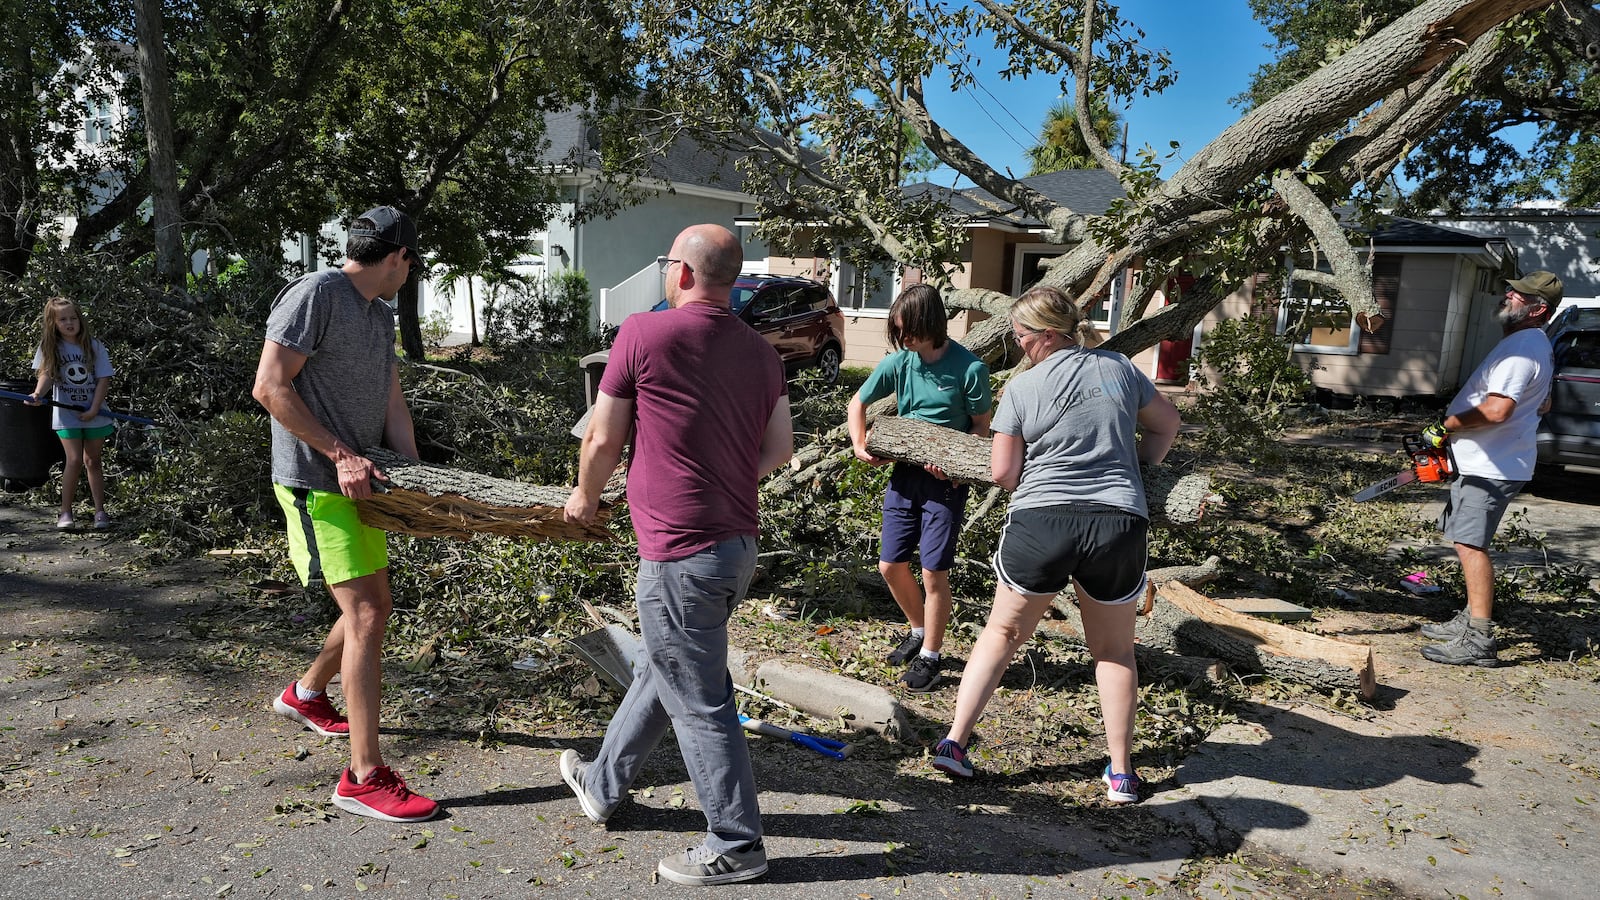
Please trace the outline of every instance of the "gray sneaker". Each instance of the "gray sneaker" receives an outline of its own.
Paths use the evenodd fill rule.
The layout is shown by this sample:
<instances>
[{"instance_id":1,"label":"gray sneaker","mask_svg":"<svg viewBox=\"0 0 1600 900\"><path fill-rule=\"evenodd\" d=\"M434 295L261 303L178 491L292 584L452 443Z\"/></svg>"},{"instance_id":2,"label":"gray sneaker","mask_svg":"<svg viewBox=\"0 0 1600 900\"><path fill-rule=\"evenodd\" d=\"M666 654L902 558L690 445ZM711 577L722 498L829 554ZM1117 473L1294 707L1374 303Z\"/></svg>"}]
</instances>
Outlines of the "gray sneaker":
<instances>
[{"instance_id":1,"label":"gray sneaker","mask_svg":"<svg viewBox=\"0 0 1600 900\"><path fill-rule=\"evenodd\" d=\"M1478 631L1469 627L1454 639L1446 643L1429 645L1422 648L1421 653L1425 659L1438 663L1453 665L1476 665L1482 667L1495 667L1499 665L1497 642L1492 634Z\"/></svg>"},{"instance_id":2,"label":"gray sneaker","mask_svg":"<svg viewBox=\"0 0 1600 900\"><path fill-rule=\"evenodd\" d=\"M769 870L762 840L755 843L744 850L719 853L702 846L662 859L658 865L659 876L675 883L694 886L707 886L752 880L765 874Z\"/></svg>"},{"instance_id":3,"label":"gray sneaker","mask_svg":"<svg viewBox=\"0 0 1600 900\"><path fill-rule=\"evenodd\" d=\"M1421 635L1428 639L1438 641L1448 641L1459 637L1468 627L1470 615L1467 609L1463 608L1451 619L1442 623L1425 623L1419 630Z\"/></svg>"},{"instance_id":4,"label":"gray sneaker","mask_svg":"<svg viewBox=\"0 0 1600 900\"><path fill-rule=\"evenodd\" d=\"M584 784L584 778L588 765L576 750L566 749L559 758L559 767L563 779L575 795L586 817L597 824L603 824L614 809L604 807L590 795Z\"/></svg>"}]
</instances>

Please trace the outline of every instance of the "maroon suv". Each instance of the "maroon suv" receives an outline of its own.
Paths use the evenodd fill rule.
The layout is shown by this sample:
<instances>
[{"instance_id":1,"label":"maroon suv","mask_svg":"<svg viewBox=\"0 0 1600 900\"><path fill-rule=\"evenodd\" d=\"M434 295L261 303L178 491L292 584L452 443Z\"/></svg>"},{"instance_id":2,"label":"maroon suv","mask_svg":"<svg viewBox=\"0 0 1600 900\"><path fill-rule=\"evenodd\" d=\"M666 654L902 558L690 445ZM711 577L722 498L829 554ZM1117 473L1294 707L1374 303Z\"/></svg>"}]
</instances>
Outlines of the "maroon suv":
<instances>
[{"instance_id":1,"label":"maroon suv","mask_svg":"<svg viewBox=\"0 0 1600 900\"><path fill-rule=\"evenodd\" d=\"M815 366L825 383L832 384L838 379L844 351L844 318L827 287L813 280L796 276L740 275L733 285L730 308L774 346L791 374L802 368ZM659 311L668 307L663 299L651 309Z\"/></svg>"}]
</instances>

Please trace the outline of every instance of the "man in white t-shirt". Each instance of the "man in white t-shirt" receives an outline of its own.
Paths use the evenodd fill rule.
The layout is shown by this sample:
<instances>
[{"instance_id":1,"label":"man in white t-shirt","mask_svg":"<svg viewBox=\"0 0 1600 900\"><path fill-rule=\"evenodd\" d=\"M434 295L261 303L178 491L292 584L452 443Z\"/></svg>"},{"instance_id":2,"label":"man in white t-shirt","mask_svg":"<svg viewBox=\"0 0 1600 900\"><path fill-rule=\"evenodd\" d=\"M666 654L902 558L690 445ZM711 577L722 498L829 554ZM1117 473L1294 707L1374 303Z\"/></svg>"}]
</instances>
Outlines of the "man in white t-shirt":
<instances>
[{"instance_id":1,"label":"man in white t-shirt","mask_svg":"<svg viewBox=\"0 0 1600 900\"><path fill-rule=\"evenodd\" d=\"M1447 408L1445 419L1423 431L1423 438L1437 448L1449 440L1459 472L1438 523L1442 531L1454 543L1466 584L1467 606L1448 622L1422 626L1423 636L1444 642L1423 647L1422 656L1437 663L1491 667L1499 664L1493 628L1493 567L1487 549L1509 503L1532 477L1537 453L1536 432L1540 416L1548 410L1553 366L1552 344L1542 329L1562 299L1562 282L1549 271L1537 271L1511 281L1495 315L1505 335L1476 369Z\"/></svg>"}]
</instances>

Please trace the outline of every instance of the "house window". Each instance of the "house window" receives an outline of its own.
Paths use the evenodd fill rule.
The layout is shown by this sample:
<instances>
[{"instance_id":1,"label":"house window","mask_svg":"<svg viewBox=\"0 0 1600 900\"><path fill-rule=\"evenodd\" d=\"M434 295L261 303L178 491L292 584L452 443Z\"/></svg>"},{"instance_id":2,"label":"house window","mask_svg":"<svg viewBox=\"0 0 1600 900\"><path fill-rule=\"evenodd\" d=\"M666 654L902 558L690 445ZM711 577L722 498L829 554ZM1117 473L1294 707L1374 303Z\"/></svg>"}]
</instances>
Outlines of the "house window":
<instances>
[{"instance_id":1,"label":"house window","mask_svg":"<svg viewBox=\"0 0 1600 900\"><path fill-rule=\"evenodd\" d=\"M111 140L114 121L114 113L111 103L104 99L88 99L85 106L84 134L85 144L92 146L106 143Z\"/></svg>"},{"instance_id":2,"label":"house window","mask_svg":"<svg viewBox=\"0 0 1600 900\"><path fill-rule=\"evenodd\" d=\"M1278 333L1292 336L1294 351L1355 355L1358 351L1360 332L1356 326L1348 303L1341 298L1326 295L1320 286L1298 283L1292 296L1279 305Z\"/></svg>"},{"instance_id":3,"label":"house window","mask_svg":"<svg viewBox=\"0 0 1600 900\"><path fill-rule=\"evenodd\" d=\"M898 270L891 264L885 263L863 268L850 267L852 276L844 287L840 305L845 309L886 315L898 291Z\"/></svg>"},{"instance_id":4,"label":"house window","mask_svg":"<svg viewBox=\"0 0 1600 900\"><path fill-rule=\"evenodd\" d=\"M1016 297L1038 283L1047 272L1042 263L1066 252L1061 246L1042 244L1017 244L1015 250L1013 279ZM1087 316L1099 329L1107 330L1111 328L1113 312L1111 299L1109 291L1096 299Z\"/></svg>"}]
</instances>

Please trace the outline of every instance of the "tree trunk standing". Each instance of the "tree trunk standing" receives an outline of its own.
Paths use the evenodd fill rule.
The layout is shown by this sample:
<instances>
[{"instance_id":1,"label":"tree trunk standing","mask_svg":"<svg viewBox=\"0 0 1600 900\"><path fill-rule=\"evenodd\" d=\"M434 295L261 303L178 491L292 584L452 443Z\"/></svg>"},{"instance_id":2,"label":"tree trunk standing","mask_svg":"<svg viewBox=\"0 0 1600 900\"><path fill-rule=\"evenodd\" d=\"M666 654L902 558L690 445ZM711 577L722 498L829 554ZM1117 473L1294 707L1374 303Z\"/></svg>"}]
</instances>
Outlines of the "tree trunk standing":
<instances>
[{"instance_id":1,"label":"tree trunk standing","mask_svg":"<svg viewBox=\"0 0 1600 900\"><path fill-rule=\"evenodd\" d=\"M40 214L39 176L34 141L26 128L11 115L6 115L0 123L0 169L9 174L0 180L0 274L11 280L19 280L26 274L37 237ZM13 96L23 94L27 87L18 88L17 83L28 79L25 70L15 72L16 80L11 84L0 86L0 91ZM26 57L26 51L18 51L18 57Z\"/></svg>"},{"instance_id":2,"label":"tree trunk standing","mask_svg":"<svg viewBox=\"0 0 1600 900\"><path fill-rule=\"evenodd\" d=\"M137 52L150 167L153 233L157 253L156 272L159 279L175 289L183 286L187 273L183 250L176 163L171 121L169 85L159 0L135 0Z\"/></svg>"},{"instance_id":3,"label":"tree trunk standing","mask_svg":"<svg viewBox=\"0 0 1600 900\"><path fill-rule=\"evenodd\" d=\"M420 286L418 278L414 275L407 280L398 293L397 298L399 327L402 349L409 360L420 362L425 360L426 353L420 328L419 305Z\"/></svg>"}]
</instances>

